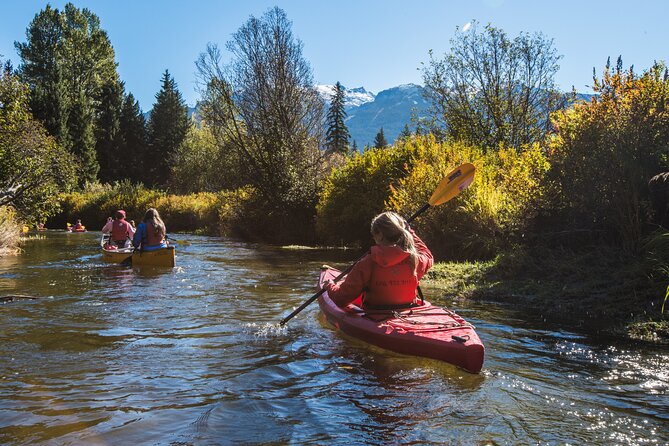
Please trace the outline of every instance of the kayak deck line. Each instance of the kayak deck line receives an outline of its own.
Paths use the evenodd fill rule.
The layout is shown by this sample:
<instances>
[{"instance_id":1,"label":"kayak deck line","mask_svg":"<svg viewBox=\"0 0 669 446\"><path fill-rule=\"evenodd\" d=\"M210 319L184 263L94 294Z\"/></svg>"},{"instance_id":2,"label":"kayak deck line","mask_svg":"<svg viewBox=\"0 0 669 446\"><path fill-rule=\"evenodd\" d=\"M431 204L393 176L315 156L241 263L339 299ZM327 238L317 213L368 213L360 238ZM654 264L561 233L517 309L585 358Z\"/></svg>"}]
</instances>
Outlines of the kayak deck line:
<instances>
[{"instance_id":1,"label":"kayak deck line","mask_svg":"<svg viewBox=\"0 0 669 446\"><path fill-rule=\"evenodd\" d=\"M388 310L366 310L356 305L352 304L348 308L362 317L366 317L376 322L382 322L385 320L393 318L398 319L406 323L414 326L421 325L435 325L444 330L470 328L474 330L477 328L474 325L464 320L455 313L445 308L441 308L443 312L434 312L434 307L430 308L426 307L408 308L408 311ZM414 320L409 319L412 317L435 316L442 317L446 315L450 316L453 320L445 322L438 322ZM386 324L401 327L401 325L393 324L392 320ZM381 318L375 318L376 315L385 316ZM414 332L417 329L413 328Z\"/></svg>"}]
</instances>

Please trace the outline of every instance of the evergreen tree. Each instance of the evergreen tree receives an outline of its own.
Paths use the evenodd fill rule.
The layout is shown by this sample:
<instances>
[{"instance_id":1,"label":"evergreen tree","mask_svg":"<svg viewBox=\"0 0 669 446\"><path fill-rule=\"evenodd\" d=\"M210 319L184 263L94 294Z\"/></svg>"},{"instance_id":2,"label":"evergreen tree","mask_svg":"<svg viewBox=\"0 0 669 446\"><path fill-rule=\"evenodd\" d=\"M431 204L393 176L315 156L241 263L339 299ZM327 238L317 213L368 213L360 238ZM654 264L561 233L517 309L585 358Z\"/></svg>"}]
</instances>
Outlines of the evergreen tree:
<instances>
[{"instance_id":1,"label":"evergreen tree","mask_svg":"<svg viewBox=\"0 0 669 446\"><path fill-rule=\"evenodd\" d=\"M119 157L127 168L119 173L119 178L123 179L127 178L135 182L140 182L145 183L148 176L144 171L147 148L147 124L138 102L130 92L125 98L121 109L119 127L121 138L121 146L119 149Z\"/></svg>"},{"instance_id":2,"label":"evergreen tree","mask_svg":"<svg viewBox=\"0 0 669 446\"><path fill-rule=\"evenodd\" d=\"M68 105L65 92L66 88L62 68L59 62L59 55L62 51L63 20L59 12L48 4L44 10L37 14L26 30L27 43L16 42L15 46L22 62L18 69L21 79L29 85L31 90L30 107L35 118L42 122L49 133L57 138L60 143L67 148L71 147L67 133Z\"/></svg>"},{"instance_id":3,"label":"evergreen tree","mask_svg":"<svg viewBox=\"0 0 669 446\"><path fill-rule=\"evenodd\" d=\"M71 137L71 146L70 151L79 159L78 184L81 186L88 182L92 182L96 180L99 167L95 151L94 118L94 112L89 99L82 91L73 105L69 113L67 124Z\"/></svg>"},{"instance_id":4,"label":"evergreen tree","mask_svg":"<svg viewBox=\"0 0 669 446\"><path fill-rule=\"evenodd\" d=\"M356 139L355 141L354 139L352 147L352 151L353 153L357 153L358 151L358 147Z\"/></svg>"},{"instance_id":5,"label":"evergreen tree","mask_svg":"<svg viewBox=\"0 0 669 446\"><path fill-rule=\"evenodd\" d=\"M381 128L377 134L374 141L374 147L377 148L383 148L387 146L388 145L384 135L383 128Z\"/></svg>"},{"instance_id":6,"label":"evergreen tree","mask_svg":"<svg viewBox=\"0 0 669 446\"><path fill-rule=\"evenodd\" d=\"M332 98L326 119L326 151L329 153L340 153L344 154L348 153L350 134L346 125L345 121L347 114L344 107L345 103L345 89L338 81L334 88L334 94Z\"/></svg>"},{"instance_id":7,"label":"evergreen tree","mask_svg":"<svg viewBox=\"0 0 669 446\"><path fill-rule=\"evenodd\" d=\"M398 139L402 139L405 140L411 137L411 133L408 124L405 124L404 128L403 129L400 134L399 133Z\"/></svg>"},{"instance_id":8,"label":"evergreen tree","mask_svg":"<svg viewBox=\"0 0 669 446\"><path fill-rule=\"evenodd\" d=\"M96 139L96 148L97 158L100 165L100 170L99 174L100 180L107 182L120 179L122 173L130 165L127 159L121 157L120 149L122 144L122 136L120 132L120 119L123 97L123 87L122 83L114 82L110 82L103 86L101 93L101 100L95 135Z\"/></svg>"},{"instance_id":9,"label":"evergreen tree","mask_svg":"<svg viewBox=\"0 0 669 446\"><path fill-rule=\"evenodd\" d=\"M99 168L95 151L96 143L95 127L102 127L96 117L104 115L101 108L107 106L102 99L103 87L111 83L118 82L114 51L105 31L101 29L99 18L87 9L79 9L69 2L62 11L47 6L36 15L26 31L27 43L14 43L22 60L19 72L23 81L29 85L31 92L31 105L35 115L62 146L81 158L80 183L95 179Z\"/></svg>"},{"instance_id":10,"label":"evergreen tree","mask_svg":"<svg viewBox=\"0 0 669 446\"><path fill-rule=\"evenodd\" d=\"M152 185L166 185L170 175L170 165L173 156L186 137L190 124L188 117L188 109L174 80L166 69L163 75L161 89L156 95L156 101L150 115L149 122L149 146L147 163L145 167L150 169L151 179L148 183Z\"/></svg>"}]
</instances>

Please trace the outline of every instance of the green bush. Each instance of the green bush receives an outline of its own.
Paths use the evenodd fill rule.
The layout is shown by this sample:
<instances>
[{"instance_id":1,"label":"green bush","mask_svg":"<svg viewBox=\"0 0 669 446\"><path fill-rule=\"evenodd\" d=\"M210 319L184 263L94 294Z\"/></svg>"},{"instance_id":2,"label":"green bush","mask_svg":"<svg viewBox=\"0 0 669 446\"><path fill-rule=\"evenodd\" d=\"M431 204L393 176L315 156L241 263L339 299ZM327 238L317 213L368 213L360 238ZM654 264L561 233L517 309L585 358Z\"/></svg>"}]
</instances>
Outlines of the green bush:
<instances>
[{"instance_id":1,"label":"green bush","mask_svg":"<svg viewBox=\"0 0 669 446\"><path fill-rule=\"evenodd\" d=\"M368 150L361 154L354 154L341 168L335 168L327 178L317 206L316 228L318 236L327 243L368 245L370 238L369 225L373 216L384 210L392 185L407 174L417 155L416 148L410 144L403 144L398 146Z\"/></svg>"},{"instance_id":2,"label":"green bush","mask_svg":"<svg viewBox=\"0 0 669 446\"><path fill-rule=\"evenodd\" d=\"M505 148L483 154L482 149L457 143L440 143L431 135L408 137L385 149L369 151L351 158L347 164L333 171L327 181L319 204L317 227L328 242L360 243L369 239L369 222L374 215L384 209L394 210L407 217L427 202L441 180L454 168L466 162L472 162L477 168L473 184L456 198L425 213L412 224L437 256L443 259L469 259L492 258L502 249L520 240L530 229L544 202L543 179L549 166L539 145L528 146L521 152Z\"/></svg>"},{"instance_id":3,"label":"green bush","mask_svg":"<svg viewBox=\"0 0 669 446\"><path fill-rule=\"evenodd\" d=\"M453 169L465 162L472 162L477 169L472 185L451 201L434 208L422 216L413 226L419 230L435 254L441 258L454 259L486 259L494 257L499 251L522 239L531 226L543 203L543 179L549 166L539 146L535 144L518 153L515 149L501 147L498 151L483 153L481 149L457 143L437 143L430 137L423 137L422 157L415 164L409 175L399 181L388 201L389 207L405 215L411 214L422 203L427 201L441 180Z\"/></svg>"}]
</instances>

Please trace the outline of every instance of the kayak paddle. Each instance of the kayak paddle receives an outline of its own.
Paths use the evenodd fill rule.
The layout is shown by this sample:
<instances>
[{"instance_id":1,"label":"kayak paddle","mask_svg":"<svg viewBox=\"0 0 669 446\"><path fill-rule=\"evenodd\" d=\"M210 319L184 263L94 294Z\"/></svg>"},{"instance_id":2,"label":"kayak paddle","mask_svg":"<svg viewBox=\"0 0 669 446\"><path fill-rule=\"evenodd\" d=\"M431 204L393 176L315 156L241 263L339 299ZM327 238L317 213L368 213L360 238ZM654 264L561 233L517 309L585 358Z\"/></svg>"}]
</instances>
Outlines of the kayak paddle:
<instances>
[{"instance_id":1,"label":"kayak paddle","mask_svg":"<svg viewBox=\"0 0 669 446\"><path fill-rule=\"evenodd\" d=\"M474 178L475 168L473 164L469 163L465 163L451 172L445 177L441 181L427 202L406 221L409 223L430 208L444 203L452 199L471 184ZM324 286L314 295L281 321L280 325L284 325L291 319L319 297L327 290ZM336 283L351 271L355 265L367 255L367 252L332 280Z\"/></svg>"}]
</instances>

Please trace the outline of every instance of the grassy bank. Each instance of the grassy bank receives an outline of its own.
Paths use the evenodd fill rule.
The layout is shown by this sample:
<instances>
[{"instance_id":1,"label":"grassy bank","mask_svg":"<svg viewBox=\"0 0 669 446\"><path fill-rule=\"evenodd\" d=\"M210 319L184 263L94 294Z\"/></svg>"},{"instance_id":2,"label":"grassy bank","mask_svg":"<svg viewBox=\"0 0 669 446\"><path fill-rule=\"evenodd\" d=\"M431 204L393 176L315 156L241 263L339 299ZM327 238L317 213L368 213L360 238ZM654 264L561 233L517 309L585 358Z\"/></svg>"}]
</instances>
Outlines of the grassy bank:
<instances>
[{"instance_id":1,"label":"grassy bank","mask_svg":"<svg viewBox=\"0 0 669 446\"><path fill-rule=\"evenodd\" d=\"M669 343L669 324L660 312L667 285L660 278L649 275L648 260L642 257L625 256L613 249L601 247L583 252L572 252L561 250L540 250L529 254L520 250L506 254L488 262L438 263L429 273L425 281L443 290L444 296L453 299L477 299L506 303L526 313L530 312L549 320L563 324L567 327L649 341Z\"/></svg>"}]
</instances>

